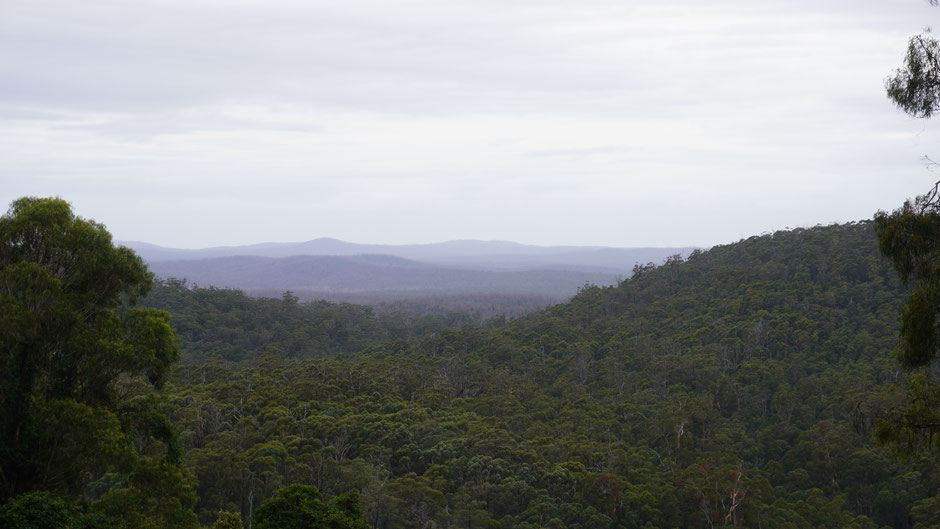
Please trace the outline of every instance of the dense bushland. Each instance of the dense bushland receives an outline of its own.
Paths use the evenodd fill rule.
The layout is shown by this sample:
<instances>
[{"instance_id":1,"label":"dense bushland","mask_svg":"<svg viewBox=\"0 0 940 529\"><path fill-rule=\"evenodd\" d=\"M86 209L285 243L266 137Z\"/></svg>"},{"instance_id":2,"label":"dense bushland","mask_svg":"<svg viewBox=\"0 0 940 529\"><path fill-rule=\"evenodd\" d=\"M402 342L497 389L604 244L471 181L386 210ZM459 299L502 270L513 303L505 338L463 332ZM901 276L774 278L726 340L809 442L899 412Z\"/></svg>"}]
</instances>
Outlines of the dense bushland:
<instances>
[{"instance_id":1,"label":"dense bushland","mask_svg":"<svg viewBox=\"0 0 940 529\"><path fill-rule=\"evenodd\" d=\"M177 369L167 394L172 419L178 425L184 464L197 476L200 520L209 524L220 509L240 512L246 521L259 503L290 483L315 485L326 497L357 489L366 518L373 527L759 527L928 527L937 522L939 476L935 459L923 455L903 462L870 440L877 418L902 400L904 375L889 352L897 342L897 314L904 294L891 267L879 255L870 222L771 233L637 270L633 277L615 287L585 287L572 301L529 316L484 328L474 326L392 336L374 315L358 319L364 308L294 303L289 298L259 302L270 312L269 347L242 347L240 355L223 353L229 342L221 335L211 348L192 338L228 328L247 330L237 310L218 310L215 320L235 318L223 327L198 319L190 305L158 305L171 312L193 360ZM237 291L191 292L177 299L203 295L240 297ZM294 345L274 336L290 336L302 328ZM282 314L309 311L299 320ZM337 334L309 328L346 329Z\"/></svg>"}]
</instances>

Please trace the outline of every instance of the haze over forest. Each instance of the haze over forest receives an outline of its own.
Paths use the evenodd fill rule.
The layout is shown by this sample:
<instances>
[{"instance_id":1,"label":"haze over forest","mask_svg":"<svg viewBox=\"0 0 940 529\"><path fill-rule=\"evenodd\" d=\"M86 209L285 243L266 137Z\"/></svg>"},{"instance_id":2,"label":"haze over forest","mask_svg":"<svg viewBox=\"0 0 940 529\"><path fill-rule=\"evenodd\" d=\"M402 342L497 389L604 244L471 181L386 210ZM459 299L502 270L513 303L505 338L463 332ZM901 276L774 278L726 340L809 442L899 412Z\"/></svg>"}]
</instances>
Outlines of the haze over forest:
<instances>
[{"instance_id":1,"label":"haze over forest","mask_svg":"<svg viewBox=\"0 0 940 529\"><path fill-rule=\"evenodd\" d=\"M249 294L276 297L288 290L304 301L321 300L392 304L397 308L437 306L437 310L457 309L470 310L484 317L502 314L514 316L566 300L586 285L608 286L628 277L635 266L663 262L668 258L687 256L692 248L537 247L502 241L457 241L420 245L367 245L322 238L300 243L265 243L247 246L187 250L167 248L136 242L125 243L143 257L157 276L164 279L183 279L194 285L239 288Z\"/></svg>"}]
</instances>

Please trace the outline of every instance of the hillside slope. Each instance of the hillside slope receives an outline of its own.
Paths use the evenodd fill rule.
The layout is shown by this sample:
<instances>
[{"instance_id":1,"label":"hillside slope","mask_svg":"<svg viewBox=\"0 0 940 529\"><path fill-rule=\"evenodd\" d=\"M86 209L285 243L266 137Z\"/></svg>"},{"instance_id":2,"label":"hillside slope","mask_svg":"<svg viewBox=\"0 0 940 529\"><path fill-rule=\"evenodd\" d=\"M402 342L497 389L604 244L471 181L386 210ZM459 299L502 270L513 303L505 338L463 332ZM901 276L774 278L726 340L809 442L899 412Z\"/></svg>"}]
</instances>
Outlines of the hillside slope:
<instances>
[{"instance_id":1,"label":"hillside slope","mask_svg":"<svg viewBox=\"0 0 940 529\"><path fill-rule=\"evenodd\" d=\"M928 527L936 512L940 475L935 458L901 463L869 440L877 416L899 398L889 385L903 378L889 352L896 341L896 316L903 293L890 266L878 256L872 227L868 222L782 232L752 238L645 269L616 287L585 288L570 302L491 329L468 328L437 332L416 340L375 344L358 354L298 360L263 354L244 364L205 363L181 368L172 391L189 465L199 479L200 515L208 521L221 504L250 515L252 502L291 482L312 483L329 495L357 487L373 527L489 527L502 529L567 528L714 527Z\"/></svg>"}]
</instances>

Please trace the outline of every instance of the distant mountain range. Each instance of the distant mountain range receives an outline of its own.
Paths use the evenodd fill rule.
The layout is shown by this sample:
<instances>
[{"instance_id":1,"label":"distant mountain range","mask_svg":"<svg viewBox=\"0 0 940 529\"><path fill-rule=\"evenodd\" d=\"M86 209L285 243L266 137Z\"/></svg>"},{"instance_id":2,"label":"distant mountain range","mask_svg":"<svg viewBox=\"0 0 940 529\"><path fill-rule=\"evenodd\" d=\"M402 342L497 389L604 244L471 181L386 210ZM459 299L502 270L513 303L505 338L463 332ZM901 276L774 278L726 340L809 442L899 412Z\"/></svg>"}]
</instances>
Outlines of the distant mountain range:
<instances>
[{"instance_id":1,"label":"distant mountain range","mask_svg":"<svg viewBox=\"0 0 940 529\"><path fill-rule=\"evenodd\" d=\"M328 238L322 238L300 243L273 243L188 250L162 247L142 242L120 242L141 254L157 277L184 279L201 286L234 287L254 295L277 295L290 289L302 299L360 300L367 299L390 301L421 298L455 299L461 296L492 296L500 305L519 297L543 300L542 306L569 298L584 284L610 285L630 275L635 264L660 263L673 254L687 255L695 248L628 248L564 246L544 247L501 241L462 240L420 245L384 245L356 244Z\"/></svg>"},{"instance_id":2,"label":"distant mountain range","mask_svg":"<svg viewBox=\"0 0 940 529\"><path fill-rule=\"evenodd\" d=\"M635 264L660 263L668 256L679 254L688 255L695 247L667 248L621 248L597 246L537 246L505 241L456 240L439 243L404 245L357 244L329 238L318 238L306 242L286 243L264 243L242 246L226 246L201 249L180 249L163 247L142 242L131 241L120 243L133 249L148 262L193 260L234 256L285 257L304 255L331 256L384 255L426 263L463 268L475 268L493 270L529 270L542 269L601 272L617 275L629 274Z\"/></svg>"}]
</instances>

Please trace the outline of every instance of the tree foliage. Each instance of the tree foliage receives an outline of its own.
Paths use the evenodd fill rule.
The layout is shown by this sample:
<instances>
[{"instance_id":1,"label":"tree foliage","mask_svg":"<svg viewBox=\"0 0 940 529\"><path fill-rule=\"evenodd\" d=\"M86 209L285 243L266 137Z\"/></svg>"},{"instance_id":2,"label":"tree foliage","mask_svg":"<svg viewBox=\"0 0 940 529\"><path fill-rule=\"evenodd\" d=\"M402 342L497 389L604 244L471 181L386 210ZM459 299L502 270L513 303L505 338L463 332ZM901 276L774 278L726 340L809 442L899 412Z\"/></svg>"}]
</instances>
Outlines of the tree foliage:
<instances>
[{"instance_id":1,"label":"tree foliage","mask_svg":"<svg viewBox=\"0 0 940 529\"><path fill-rule=\"evenodd\" d=\"M89 512L59 497L54 496L46 492L33 492L20 495L0 506L0 527L22 529L48 529L52 528L87 529L113 529L112 522L99 513Z\"/></svg>"},{"instance_id":2,"label":"tree foliage","mask_svg":"<svg viewBox=\"0 0 940 529\"><path fill-rule=\"evenodd\" d=\"M880 249L885 256L891 259L902 280L909 289L908 297L900 317L901 324L900 343L897 356L903 366L909 368L923 367L931 363L940 348L940 204L937 185L929 194L918 197L913 203L908 201L900 208L891 213L878 212L875 217Z\"/></svg>"},{"instance_id":3,"label":"tree foliage","mask_svg":"<svg viewBox=\"0 0 940 529\"><path fill-rule=\"evenodd\" d=\"M155 399L127 399L163 385L169 367L179 355L167 312L132 307L132 303L150 290L153 278L139 257L125 247L115 247L104 225L75 216L64 200L26 197L15 201L0 221L0 407L0 501L31 491L49 491L68 496L90 498L138 487L131 482L148 460L157 466L174 464L174 430L164 421L161 427ZM180 480L171 480L168 487L181 488ZM178 520L192 522L192 513ZM102 479L111 480L102 490ZM147 495L155 491L144 485Z\"/></svg>"},{"instance_id":4,"label":"tree foliage","mask_svg":"<svg viewBox=\"0 0 940 529\"><path fill-rule=\"evenodd\" d=\"M313 486L294 484L277 491L273 497L260 505L254 517L256 529L305 529L309 528L336 529L368 529L369 527L362 519L362 513L359 507L359 498L357 492L350 492L336 497L328 502L321 500L319 491Z\"/></svg>"},{"instance_id":5,"label":"tree foliage","mask_svg":"<svg viewBox=\"0 0 940 529\"><path fill-rule=\"evenodd\" d=\"M243 529L243 522L240 514L235 512L220 511L216 520L211 527L211 529Z\"/></svg>"},{"instance_id":6,"label":"tree foliage","mask_svg":"<svg viewBox=\"0 0 940 529\"><path fill-rule=\"evenodd\" d=\"M910 455L924 448L940 447L940 385L936 384L935 365L940 344L940 181L926 194L906 203L890 214L880 211L874 216L882 254L892 260L909 293L900 315L900 337L895 356L905 369L921 371L911 379L906 403L891 410L879 428L878 436L881 441L892 443L904 454ZM910 39L902 68L886 81L887 96L903 111L917 118L931 118L940 107L940 43L928 30ZM937 0L930 0L931 5L938 5Z\"/></svg>"},{"instance_id":7,"label":"tree foliage","mask_svg":"<svg viewBox=\"0 0 940 529\"><path fill-rule=\"evenodd\" d=\"M940 109L940 42L927 30L910 38L902 66L886 82L886 91L889 98L903 111L917 118L930 118Z\"/></svg>"},{"instance_id":8,"label":"tree foliage","mask_svg":"<svg viewBox=\"0 0 940 529\"><path fill-rule=\"evenodd\" d=\"M908 290L907 298L899 316L900 328L896 356L902 367L915 373L910 379L906 401L889 411L879 427L878 436L882 442L891 443L904 454L911 455L921 450L940 447L940 387L937 383L934 368L940 348L940 203L937 183L929 193L907 202L893 213L879 212L874 216L881 252L891 260Z\"/></svg>"}]
</instances>

